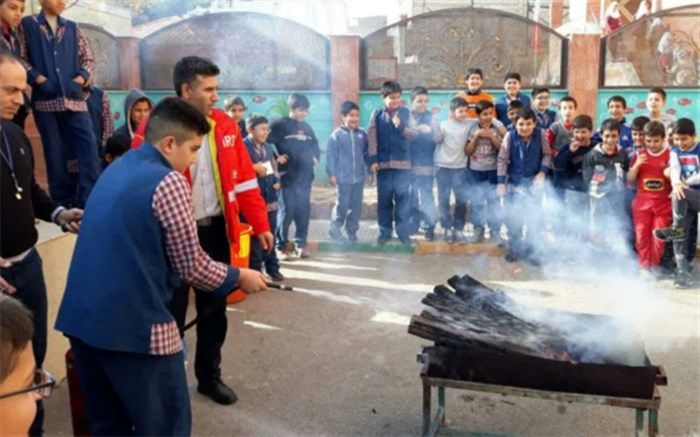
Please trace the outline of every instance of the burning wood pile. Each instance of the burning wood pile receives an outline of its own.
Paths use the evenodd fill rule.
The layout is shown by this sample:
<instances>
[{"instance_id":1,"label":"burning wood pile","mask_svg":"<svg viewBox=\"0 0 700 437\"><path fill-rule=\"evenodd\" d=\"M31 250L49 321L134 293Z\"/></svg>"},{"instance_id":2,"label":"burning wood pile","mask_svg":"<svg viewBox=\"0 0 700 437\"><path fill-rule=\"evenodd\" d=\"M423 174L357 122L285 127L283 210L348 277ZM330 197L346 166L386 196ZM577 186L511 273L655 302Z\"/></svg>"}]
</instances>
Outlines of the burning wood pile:
<instances>
[{"instance_id":1,"label":"burning wood pile","mask_svg":"<svg viewBox=\"0 0 700 437\"><path fill-rule=\"evenodd\" d=\"M583 314L521 306L502 291L494 290L466 274L462 277L454 276L447 281L449 286L439 285L421 301L428 307L418 315L413 316L409 325L409 333L435 342L435 347L425 348L423 354L424 372L426 376L550 390L607 395L649 398L653 396L656 382L663 383L663 370L650 364L640 337L633 328L607 316Z\"/></svg>"}]
</instances>

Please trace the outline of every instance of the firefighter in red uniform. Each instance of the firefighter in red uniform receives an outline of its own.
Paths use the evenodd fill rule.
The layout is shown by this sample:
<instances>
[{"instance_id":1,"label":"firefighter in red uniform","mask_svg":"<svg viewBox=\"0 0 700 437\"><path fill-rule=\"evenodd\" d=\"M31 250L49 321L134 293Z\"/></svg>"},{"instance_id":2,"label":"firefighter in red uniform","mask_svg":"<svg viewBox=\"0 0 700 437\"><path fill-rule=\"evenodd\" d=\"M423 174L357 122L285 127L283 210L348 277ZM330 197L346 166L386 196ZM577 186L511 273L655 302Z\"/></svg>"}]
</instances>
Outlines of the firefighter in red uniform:
<instances>
[{"instance_id":1,"label":"firefighter in red uniform","mask_svg":"<svg viewBox=\"0 0 700 437\"><path fill-rule=\"evenodd\" d=\"M177 96L198 108L206 115L212 128L210 133L204 137L196 162L185 174L192 185L193 206L201 246L216 261L230 263L230 250L237 251L240 229L239 212L252 227L264 250L273 250L273 235L269 229L266 206L258 188L257 177L243 142L243 137L237 124L221 110L214 107L218 99L218 82L219 68L209 60L194 56L188 56L179 60L174 69L173 79ZM195 359L195 374L198 380L198 391L221 404L228 405L236 402L237 397L233 390L224 384L221 378L221 348L225 340L227 328L226 305L225 299L213 297L208 293L195 289L197 314L206 314L197 325L197 341ZM171 310L180 328L184 323L188 300L189 286L185 285L177 290L173 298ZM143 140L147 119L139 127L132 141L132 147L138 147Z\"/></svg>"},{"instance_id":2,"label":"firefighter in red uniform","mask_svg":"<svg viewBox=\"0 0 700 437\"><path fill-rule=\"evenodd\" d=\"M670 198L671 188L669 181L665 174L670 162L670 150L664 147L665 128L661 122L651 121L645 125L644 129L646 149L640 151L632 158L630 171L628 173L628 181L637 184L637 193L632 204L632 211L635 233L635 245L638 254L642 278L651 278L651 270L659 266L664 252L665 245L663 241L653 238L653 229L668 227L671 222L671 202Z\"/></svg>"}]
</instances>

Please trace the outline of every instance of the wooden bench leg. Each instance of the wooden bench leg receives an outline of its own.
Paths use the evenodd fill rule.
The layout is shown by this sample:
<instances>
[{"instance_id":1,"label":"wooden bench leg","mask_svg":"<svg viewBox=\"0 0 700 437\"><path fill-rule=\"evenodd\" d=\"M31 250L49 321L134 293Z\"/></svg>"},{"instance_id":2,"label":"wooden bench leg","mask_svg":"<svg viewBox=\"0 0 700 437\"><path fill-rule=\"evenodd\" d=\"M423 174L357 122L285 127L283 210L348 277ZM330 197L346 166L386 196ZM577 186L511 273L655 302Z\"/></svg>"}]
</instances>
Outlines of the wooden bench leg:
<instances>
[{"instance_id":1,"label":"wooden bench leg","mask_svg":"<svg viewBox=\"0 0 700 437\"><path fill-rule=\"evenodd\" d=\"M438 407L442 412L439 423L442 425L446 425L446 420L445 397L445 387L443 386L439 386L438 389Z\"/></svg>"},{"instance_id":2,"label":"wooden bench leg","mask_svg":"<svg viewBox=\"0 0 700 437\"><path fill-rule=\"evenodd\" d=\"M649 429L649 436L658 436L659 434L658 416L659 412L658 409L650 409L648 413Z\"/></svg>"},{"instance_id":3,"label":"wooden bench leg","mask_svg":"<svg viewBox=\"0 0 700 437\"><path fill-rule=\"evenodd\" d=\"M637 407L636 412L635 433L635 437L641 437L643 432L644 422L644 416L645 410Z\"/></svg>"},{"instance_id":4,"label":"wooden bench leg","mask_svg":"<svg viewBox=\"0 0 700 437\"><path fill-rule=\"evenodd\" d=\"M428 436L430 431L431 417L431 387L428 383L423 383L423 436Z\"/></svg>"}]
</instances>

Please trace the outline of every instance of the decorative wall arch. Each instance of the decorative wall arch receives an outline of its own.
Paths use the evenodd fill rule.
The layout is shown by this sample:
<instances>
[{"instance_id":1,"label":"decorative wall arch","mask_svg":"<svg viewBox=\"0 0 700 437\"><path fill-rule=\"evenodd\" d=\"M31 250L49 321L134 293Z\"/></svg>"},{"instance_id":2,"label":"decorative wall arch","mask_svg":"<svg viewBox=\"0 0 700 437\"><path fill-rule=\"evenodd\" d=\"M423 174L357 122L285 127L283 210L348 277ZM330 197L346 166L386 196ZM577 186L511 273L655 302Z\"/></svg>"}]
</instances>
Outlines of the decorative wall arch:
<instances>
[{"instance_id":1,"label":"decorative wall arch","mask_svg":"<svg viewBox=\"0 0 700 437\"><path fill-rule=\"evenodd\" d=\"M105 89L120 89L119 68L119 52L117 40L115 36L101 28L90 24L79 23L79 27L89 41L92 50L96 65L96 70L94 73L94 84L99 87Z\"/></svg>"},{"instance_id":2,"label":"decorative wall arch","mask_svg":"<svg viewBox=\"0 0 700 437\"><path fill-rule=\"evenodd\" d=\"M510 70L521 73L523 86L528 87L535 84L557 88L565 87L566 51L567 39L544 25L517 15L495 10L479 8L457 8L441 10L415 16L383 28L362 39L362 57L363 89L378 89L385 80L397 80L406 88L421 85L433 89L455 89L464 87L465 71L470 67L478 67L483 70L489 85L500 85L503 75Z\"/></svg>"},{"instance_id":3,"label":"decorative wall arch","mask_svg":"<svg viewBox=\"0 0 700 437\"><path fill-rule=\"evenodd\" d=\"M630 23L603 38L602 43L601 70L600 81L602 87L634 87L645 88L657 86L686 88L700 86L700 9L700 4L696 4L663 10L642 19Z\"/></svg>"},{"instance_id":4,"label":"decorative wall arch","mask_svg":"<svg viewBox=\"0 0 700 437\"><path fill-rule=\"evenodd\" d=\"M224 89L263 90L326 90L330 88L329 70L330 52L330 42L328 38L298 23L270 15L248 12L210 14L189 18L157 31L143 39L140 46L143 85L145 89L172 89L172 70L177 61L184 56L197 55L211 58L221 68L220 87Z\"/></svg>"}]
</instances>

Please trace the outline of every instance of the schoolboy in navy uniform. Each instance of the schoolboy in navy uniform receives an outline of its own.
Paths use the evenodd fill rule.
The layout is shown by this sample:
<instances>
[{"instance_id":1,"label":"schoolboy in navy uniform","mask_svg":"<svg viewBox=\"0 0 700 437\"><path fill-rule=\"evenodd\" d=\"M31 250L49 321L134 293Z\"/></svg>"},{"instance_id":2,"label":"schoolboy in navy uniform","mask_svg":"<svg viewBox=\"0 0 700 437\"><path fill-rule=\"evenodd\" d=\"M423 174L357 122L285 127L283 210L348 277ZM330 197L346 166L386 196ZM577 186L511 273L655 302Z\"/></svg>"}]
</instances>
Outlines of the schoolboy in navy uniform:
<instances>
[{"instance_id":1,"label":"schoolboy in navy uniform","mask_svg":"<svg viewBox=\"0 0 700 437\"><path fill-rule=\"evenodd\" d=\"M626 100L621 96L615 95L608 99L607 106L609 118L619 123L620 125L620 137L619 144L623 149L627 149L633 144L632 131L631 126L628 125L625 116L624 117L627 106ZM596 131L591 139L597 143L602 142L601 132Z\"/></svg>"},{"instance_id":2,"label":"schoolboy in navy uniform","mask_svg":"<svg viewBox=\"0 0 700 437\"><path fill-rule=\"evenodd\" d=\"M546 175L552 168L552 155L544 129L537 126L535 114L531 109L523 109L519 115L515 128L507 132L499 152L497 162L497 176L498 180L497 191L499 197L506 198L508 205L506 219L509 235L506 257L506 261L513 262L522 258L535 265L539 265L541 254L535 250L543 240L541 213L522 214L526 211L541 207L542 197ZM523 237L523 228L527 226L527 236Z\"/></svg>"},{"instance_id":3,"label":"schoolboy in navy uniform","mask_svg":"<svg viewBox=\"0 0 700 437\"><path fill-rule=\"evenodd\" d=\"M264 278L259 272L232 267L212 260L199 244L190 188L182 172L195 162L203 137L210 129L208 121L199 110L178 98L166 98L153 109L145 134L145 143L138 149L126 154L107 169L96 185L86 207L56 322L56 329L69 337L93 435L188 435L191 431L191 413L184 364L183 347L177 325L167 306L181 280L222 298L237 287L248 293L266 289Z\"/></svg>"},{"instance_id":4,"label":"schoolboy in navy uniform","mask_svg":"<svg viewBox=\"0 0 700 437\"><path fill-rule=\"evenodd\" d=\"M532 92L532 109L534 112L536 117L537 127L547 130L556 120L556 112L550 109L549 110L550 96L550 92L548 88L542 87L535 87Z\"/></svg>"},{"instance_id":5,"label":"schoolboy in navy uniform","mask_svg":"<svg viewBox=\"0 0 700 437\"><path fill-rule=\"evenodd\" d=\"M437 216L433 191L435 169L434 162L434 155L437 142L441 137L440 122L437 115L428 110L429 98L427 89L419 86L413 89L411 96L411 117L409 123L416 132L416 136L409 142L412 169L410 226L412 234L417 234L422 224L425 228L425 236L428 241L433 241L435 237L434 229L436 224Z\"/></svg>"},{"instance_id":6,"label":"schoolboy in navy uniform","mask_svg":"<svg viewBox=\"0 0 700 437\"><path fill-rule=\"evenodd\" d=\"M401 243L408 246L412 245L409 228L411 164L409 146L409 140L415 137L415 131L409 127L410 111L401 105L401 95L402 89L399 83L394 81L385 81L381 89L384 106L371 114L368 130L369 148L369 157L372 171L377 173L378 213L379 236L377 241L381 246L391 240L394 227Z\"/></svg>"},{"instance_id":7,"label":"schoolboy in navy uniform","mask_svg":"<svg viewBox=\"0 0 700 437\"><path fill-rule=\"evenodd\" d=\"M516 72L508 72L504 78L504 89L506 94L496 99L495 108L497 119L507 126L511 123L508 115L510 103L516 101L521 102L523 106L529 108L531 105L531 101L529 97L521 92L521 75Z\"/></svg>"},{"instance_id":8,"label":"schoolboy in navy uniform","mask_svg":"<svg viewBox=\"0 0 700 437\"><path fill-rule=\"evenodd\" d=\"M75 23L60 16L66 6L65 0L41 0L41 10L40 14L23 17L21 26L23 31L19 32L22 51L21 55L28 68L28 81L32 89L32 110L42 141L51 195L59 204L83 207L100 173L98 151L83 87L88 84L95 67L94 58L87 39ZM76 190L66 167L64 158L70 150L74 151L78 164L78 186Z\"/></svg>"}]
</instances>

